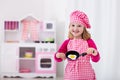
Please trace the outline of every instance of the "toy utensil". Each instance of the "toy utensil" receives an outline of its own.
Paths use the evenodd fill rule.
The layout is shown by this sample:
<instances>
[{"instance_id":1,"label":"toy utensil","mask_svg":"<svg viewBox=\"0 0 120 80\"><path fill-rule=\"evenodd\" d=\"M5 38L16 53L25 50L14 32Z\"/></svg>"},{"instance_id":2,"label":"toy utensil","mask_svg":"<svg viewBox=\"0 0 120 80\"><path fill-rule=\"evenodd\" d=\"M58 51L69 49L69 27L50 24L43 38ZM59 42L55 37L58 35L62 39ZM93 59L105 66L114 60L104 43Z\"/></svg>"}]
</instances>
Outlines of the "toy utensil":
<instances>
[{"instance_id":1,"label":"toy utensil","mask_svg":"<svg viewBox=\"0 0 120 80\"><path fill-rule=\"evenodd\" d=\"M83 57L88 54L85 52L81 54L80 54L76 51L68 51L66 54L66 58L68 58L70 60L76 60L81 56Z\"/></svg>"}]
</instances>

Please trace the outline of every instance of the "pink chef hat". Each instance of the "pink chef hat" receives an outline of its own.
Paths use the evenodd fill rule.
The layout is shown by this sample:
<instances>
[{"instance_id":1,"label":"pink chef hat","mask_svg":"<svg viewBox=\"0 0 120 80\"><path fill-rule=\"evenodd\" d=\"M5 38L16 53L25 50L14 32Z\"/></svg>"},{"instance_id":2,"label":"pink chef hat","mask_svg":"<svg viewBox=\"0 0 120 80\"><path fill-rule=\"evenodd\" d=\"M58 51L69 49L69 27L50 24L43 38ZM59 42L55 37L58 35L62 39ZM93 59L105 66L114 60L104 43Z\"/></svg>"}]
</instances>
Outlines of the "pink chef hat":
<instances>
[{"instance_id":1,"label":"pink chef hat","mask_svg":"<svg viewBox=\"0 0 120 80\"><path fill-rule=\"evenodd\" d=\"M77 11L72 12L72 14L70 16L70 22L77 22L83 25L87 28L91 28L90 23L89 25L89 20L86 14L83 12L77 10Z\"/></svg>"}]
</instances>

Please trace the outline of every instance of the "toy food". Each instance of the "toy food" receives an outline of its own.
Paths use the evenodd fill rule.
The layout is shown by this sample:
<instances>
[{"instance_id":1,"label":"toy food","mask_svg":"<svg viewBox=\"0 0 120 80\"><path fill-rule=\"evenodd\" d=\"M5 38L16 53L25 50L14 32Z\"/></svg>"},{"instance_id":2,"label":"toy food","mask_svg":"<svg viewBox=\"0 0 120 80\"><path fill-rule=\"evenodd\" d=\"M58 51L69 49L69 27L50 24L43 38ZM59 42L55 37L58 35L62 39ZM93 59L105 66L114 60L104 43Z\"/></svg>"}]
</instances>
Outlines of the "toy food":
<instances>
[{"instance_id":1,"label":"toy food","mask_svg":"<svg viewBox=\"0 0 120 80\"><path fill-rule=\"evenodd\" d=\"M54 43L54 38L46 38L45 42L46 41L47 42Z\"/></svg>"},{"instance_id":2,"label":"toy food","mask_svg":"<svg viewBox=\"0 0 120 80\"><path fill-rule=\"evenodd\" d=\"M68 55L68 59L69 58L73 60L75 60L77 56L72 54Z\"/></svg>"},{"instance_id":3,"label":"toy food","mask_svg":"<svg viewBox=\"0 0 120 80\"><path fill-rule=\"evenodd\" d=\"M26 51L25 54L25 58L32 58L33 56L33 52L31 51Z\"/></svg>"}]
</instances>

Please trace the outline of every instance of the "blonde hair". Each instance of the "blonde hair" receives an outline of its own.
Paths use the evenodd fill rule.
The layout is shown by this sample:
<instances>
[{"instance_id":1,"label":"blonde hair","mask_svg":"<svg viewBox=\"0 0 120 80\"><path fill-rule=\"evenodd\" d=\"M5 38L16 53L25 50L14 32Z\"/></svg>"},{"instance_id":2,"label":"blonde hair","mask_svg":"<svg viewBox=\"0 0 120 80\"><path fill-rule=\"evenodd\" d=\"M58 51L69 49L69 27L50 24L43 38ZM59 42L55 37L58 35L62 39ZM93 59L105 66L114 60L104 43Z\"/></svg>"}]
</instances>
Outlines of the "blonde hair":
<instances>
[{"instance_id":1,"label":"blonde hair","mask_svg":"<svg viewBox=\"0 0 120 80\"><path fill-rule=\"evenodd\" d=\"M81 35L82 39L87 40L91 38L91 34L89 33L85 27L84 28L83 33ZM70 32L69 30L68 37L69 39L73 39L74 37Z\"/></svg>"}]
</instances>

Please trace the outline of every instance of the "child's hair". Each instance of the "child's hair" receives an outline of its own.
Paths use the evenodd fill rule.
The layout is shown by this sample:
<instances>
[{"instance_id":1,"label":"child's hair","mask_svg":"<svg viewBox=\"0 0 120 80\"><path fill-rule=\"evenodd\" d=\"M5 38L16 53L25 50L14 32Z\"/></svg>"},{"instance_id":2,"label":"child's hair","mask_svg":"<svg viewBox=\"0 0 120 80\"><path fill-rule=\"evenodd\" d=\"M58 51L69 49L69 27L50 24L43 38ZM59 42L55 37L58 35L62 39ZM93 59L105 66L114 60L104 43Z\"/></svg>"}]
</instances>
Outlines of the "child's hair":
<instances>
[{"instance_id":1,"label":"child's hair","mask_svg":"<svg viewBox=\"0 0 120 80\"><path fill-rule=\"evenodd\" d=\"M89 33L85 27L84 28L83 33L81 35L82 39L87 40L91 38L91 34ZM69 39L73 39L74 37L69 31L68 36Z\"/></svg>"}]
</instances>

